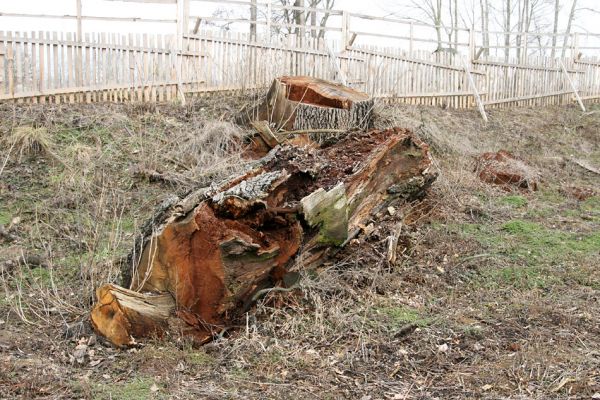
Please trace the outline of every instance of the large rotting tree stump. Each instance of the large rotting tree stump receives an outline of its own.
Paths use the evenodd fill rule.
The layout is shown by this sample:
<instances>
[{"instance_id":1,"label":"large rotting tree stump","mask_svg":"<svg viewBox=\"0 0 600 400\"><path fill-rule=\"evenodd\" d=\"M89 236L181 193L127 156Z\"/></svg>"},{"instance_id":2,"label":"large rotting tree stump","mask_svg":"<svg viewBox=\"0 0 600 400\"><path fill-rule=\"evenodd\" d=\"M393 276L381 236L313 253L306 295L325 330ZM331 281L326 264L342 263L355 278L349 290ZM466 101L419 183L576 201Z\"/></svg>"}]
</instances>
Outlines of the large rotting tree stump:
<instances>
[{"instance_id":1,"label":"large rotting tree stump","mask_svg":"<svg viewBox=\"0 0 600 400\"><path fill-rule=\"evenodd\" d=\"M307 76L286 76L275 79L259 112L259 119L268 121L275 129L296 130L303 130L307 131L329 129L368 129L372 127L373 99L367 94L339 84Z\"/></svg>"},{"instance_id":2,"label":"large rotting tree stump","mask_svg":"<svg viewBox=\"0 0 600 400\"><path fill-rule=\"evenodd\" d=\"M265 289L284 285L296 271L290 271L290 264L296 268L309 268L317 266L335 249L347 242L350 232L360 232L360 227L391 200L401 199L408 200L422 196L436 176L430 170L429 148L409 131L396 128L390 130L352 133L327 148L296 147L291 145L279 145L242 175L212 187L199 190L182 199L166 204L147 226L123 272L126 289L113 285L107 285L98 289L98 302L91 312L91 320L96 330L117 346L129 346L138 338L149 335L186 334L201 343L209 340L222 330L234 325ZM300 252L303 257L293 264Z\"/></svg>"}]
</instances>

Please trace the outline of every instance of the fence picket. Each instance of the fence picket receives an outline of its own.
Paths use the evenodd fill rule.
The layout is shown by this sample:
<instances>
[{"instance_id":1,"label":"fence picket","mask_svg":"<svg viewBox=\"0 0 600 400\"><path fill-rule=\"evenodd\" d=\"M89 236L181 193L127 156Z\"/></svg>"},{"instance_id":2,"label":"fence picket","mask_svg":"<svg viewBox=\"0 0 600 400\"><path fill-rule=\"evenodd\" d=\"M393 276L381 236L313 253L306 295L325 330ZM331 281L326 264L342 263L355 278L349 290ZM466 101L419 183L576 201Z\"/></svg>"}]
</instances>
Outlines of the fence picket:
<instances>
[{"instance_id":1,"label":"fence picket","mask_svg":"<svg viewBox=\"0 0 600 400\"><path fill-rule=\"evenodd\" d=\"M51 99L55 102L132 101L163 102L178 98L177 89L192 97L208 91L265 88L276 75L307 74L326 79L339 79L339 71L346 75L349 85L364 90L374 97L413 104L459 108L476 106L464 72L455 55L444 51L433 53L423 50L406 51L399 48L349 45L345 50L336 43L329 55L323 38L291 34L284 38L276 37L261 40L261 35L254 37L245 33L220 32L212 30L182 37L182 46L178 47L177 37L170 35L85 33L82 38L71 32L5 32L0 39L0 99L21 102L44 102ZM566 76L556 60L527 53L527 57L503 57L483 56L472 62L473 81L486 107L527 106L565 104L573 102L573 90L564 78L570 77L583 102L600 101L600 63L597 58L564 58Z\"/></svg>"}]
</instances>

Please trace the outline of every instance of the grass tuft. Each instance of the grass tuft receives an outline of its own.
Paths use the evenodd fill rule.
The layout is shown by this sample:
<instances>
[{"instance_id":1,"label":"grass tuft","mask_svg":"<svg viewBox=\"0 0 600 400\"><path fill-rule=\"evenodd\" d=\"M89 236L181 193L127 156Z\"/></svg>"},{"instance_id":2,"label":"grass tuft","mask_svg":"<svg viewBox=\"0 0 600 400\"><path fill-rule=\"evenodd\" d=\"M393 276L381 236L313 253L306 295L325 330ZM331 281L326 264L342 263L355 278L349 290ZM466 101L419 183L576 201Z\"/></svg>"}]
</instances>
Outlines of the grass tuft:
<instances>
[{"instance_id":1,"label":"grass tuft","mask_svg":"<svg viewBox=\"0 0 600 400\"><path fill-rule=\"evenodd\" d=\"M45 127L36 128L29 126L20 126L13 129L13 130L6 140L9 147L19 153L19 160L25 155L45 155L51 153L51 149L53 144L51 137Z\"/></svg>"},{"instance_id":2,"label":"grass tuft","mask_svg":"<svg viewBox=\"0 0 600 400\"><path fill-rule=\"evenodd\" d=\"M502 198L500 200L502 204L508 205L514 208L520 208L524 207L528 204L527 199L522 196L516 195L509 195L511 196L506 196Z\"/></svg>"}]
</instances>

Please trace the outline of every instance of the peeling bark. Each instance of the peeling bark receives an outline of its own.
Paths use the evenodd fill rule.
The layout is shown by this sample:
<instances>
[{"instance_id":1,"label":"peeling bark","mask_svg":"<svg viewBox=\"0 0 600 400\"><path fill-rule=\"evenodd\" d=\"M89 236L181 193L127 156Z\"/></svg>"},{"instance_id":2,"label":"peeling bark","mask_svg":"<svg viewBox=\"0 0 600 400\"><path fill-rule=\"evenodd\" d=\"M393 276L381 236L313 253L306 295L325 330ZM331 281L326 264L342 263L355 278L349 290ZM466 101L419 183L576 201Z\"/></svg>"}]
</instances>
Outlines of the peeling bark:
<instances>
[{"instance_id":1,"label":"peeling bark","mask_svg":"<svg viewBox=\"0 0 600 400\"><path fill-rule=\"evenodd\" d=\"M164 205L137 243L142 250L131 256L123 274L126 278L125 284L131 291L110 284L98 290L99 301L92 311L92 320L98 332L118 346L126 346L148 334L160 334L172 330L173 319L179 322L178 330L203 343L224 329L233 326L252 305L261 290L284 285L290 272L289 267L302 248L302 268L310 268L320 264L327 256L329 250L345 242L350 232L356 232L378 209L394 198L409 200L422 195L436 177L430 170L428 147L407 130L396 129L348 134L345 138L326 148L314 148L283 145L277 147L245 174ZM157 296L171 298L173 306L167 319L163 307L157 316L148 311L147 304L153 304ZM147 324L147 330L138 328Z\"/></svg>"}]
</instances>

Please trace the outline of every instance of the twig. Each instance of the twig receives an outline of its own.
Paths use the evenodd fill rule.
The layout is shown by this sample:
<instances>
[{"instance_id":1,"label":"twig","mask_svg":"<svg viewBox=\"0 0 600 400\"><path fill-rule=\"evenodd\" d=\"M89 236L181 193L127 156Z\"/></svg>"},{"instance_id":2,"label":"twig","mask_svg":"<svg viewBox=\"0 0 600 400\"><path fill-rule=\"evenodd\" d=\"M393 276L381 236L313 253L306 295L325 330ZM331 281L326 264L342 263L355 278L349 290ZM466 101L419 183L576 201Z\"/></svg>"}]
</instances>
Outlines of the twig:
<instances>
[{"instance_id":1,"label":"twig","mask_svg":"<svg viewBox=\"0 0 600 400\"><path fill-rule=\"evenodd\" d=\"M303 130L286 131L282 131L278 132L278 134L282 134L288 136L296 134L302 134L323 133L342 133L347 132L347 130L339 129L301 129Z\"/></svg>"},{"instance_id":2,"label":"twig","mask_svg":"<svg viewBox=\"0 0 600 400\"><path fill-rule=\"evenodd\" d=\"M7 153L6 157L1 167L0 168L0 177L8 161L15 144L14 140L10 148Z\"/></svg>"},{"instance_id":3,"label":"twig","mask_svg":"<svg viewBox=\"0 0 600 400\"><path fill-rule=\"evenodd\" d=\"M403 222L400 222L397 228L392 235L388 237L387 261L391 264L395 263L397 256L396 250L400 234L403 226Z\"/></svg>"},{"instance_id":4,"label":"twig","mask_svg":"<svg viewBox=\"0 0 600 400\"><path fill-rule=\"evenodd\" d=\"M297 283L288 288L278 287L268 288L262 289L256 292L253 296L250 302L254 302L264 294L267 294L271 292L290 292L298 288L299 287L299 283L297 281Z\"/></svg>"},{"instance_id":5,"label":"twig","mask_svg":"<svg viewBox=\"0 0 600 400\"><path fill-rule=\"evenodd\" d=\"M582 168L590 172L600 175L600 169L594 167L588 164L586 161L573 158L569 158L569 160L577 165Z\"/></svg>"}]
</instances>

